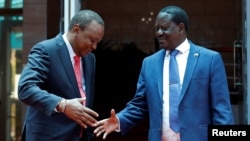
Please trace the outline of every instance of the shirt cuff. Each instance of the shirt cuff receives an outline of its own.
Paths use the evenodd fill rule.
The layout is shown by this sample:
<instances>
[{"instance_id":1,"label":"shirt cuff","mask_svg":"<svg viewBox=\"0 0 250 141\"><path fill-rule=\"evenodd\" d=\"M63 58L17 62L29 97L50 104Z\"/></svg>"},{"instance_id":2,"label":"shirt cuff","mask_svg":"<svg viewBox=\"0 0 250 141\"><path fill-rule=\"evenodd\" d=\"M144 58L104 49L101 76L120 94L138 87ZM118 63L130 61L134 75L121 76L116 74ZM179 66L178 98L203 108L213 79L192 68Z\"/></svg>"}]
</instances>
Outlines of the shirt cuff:
<instances>
[{"instance_id":1,"label":"shirt cuff","mask_svg":"<svg viewBox=\"0 0 250 141\"><path fill-rule=\"evenodd\" d=\"M122 131L120 129L120 122L118 116L116 116L116 117L118 121L118 128L114 131L118 132Z\"/></svg>"}]
</instances>

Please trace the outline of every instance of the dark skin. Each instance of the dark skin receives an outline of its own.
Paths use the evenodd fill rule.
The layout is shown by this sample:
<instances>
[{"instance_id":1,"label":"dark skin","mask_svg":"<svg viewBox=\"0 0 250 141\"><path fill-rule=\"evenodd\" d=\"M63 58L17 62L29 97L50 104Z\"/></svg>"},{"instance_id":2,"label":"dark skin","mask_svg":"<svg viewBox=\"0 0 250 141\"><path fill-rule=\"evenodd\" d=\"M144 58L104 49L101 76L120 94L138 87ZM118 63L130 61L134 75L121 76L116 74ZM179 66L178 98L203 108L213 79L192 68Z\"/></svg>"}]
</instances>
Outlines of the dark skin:
<instances>
[{"instance_id":1,"label":"dark skin","mask_svg":"<svg viewBox=\"0 0 250 141\"><path fill-rule=\"evenodd\" d=\"M85 29L81 29L79 25L80 24L75 24L71 30L66 33L66 36L73 49L76 54L80 56L84 56L92 51L96 49L98 41L99 43L103 37L104 33L104 27L95 21L92 21ZM67 100L65 109L64 114L68 117L76 122L84 128L87 128L87 126L91 126L94 127L94 126L97 121L95 118L99 116L98 113L83 105L81 104L86 100L83 98L76 98L74 99L65 99ZM61 106L57 106L58 111L62 111Z\"/></svg>"},{"instance_id":2,"label":"dark skin","mask_svg":"<svg viewBox=\"0 0 250 141\"><path fill-rule=\"evenodd\" d=\"M72 46L75 53L80 56L84 56L89 53L96 49L98 41L99 43L103 37L104 33L104 27L95 21L92 21L85 29L81 29L79 25L80 24L75 24L70 32L67 33L67 38Z\"/></svg>"},{"instance_id":3,"label":"dark skin","mask_svg":"<svg viewBox=\"0 0 250 141\"><path fill-rule=\"evenodd\" d=\"M160 47L165 49L167 50L171 50L175 48L179 45L186 39L186 35L185 26L183 23L175 24L175 23L171 21L171 15L164 12L158 14L155 24L156 33L156 37L158 40Z\"/></svg>"},{"instance_id":4,"label":"dark skin","mask_svg":"<svg viewBox=\"0 0 250 141\"><path fill-rule=\"evenodd\" d=\"M166 49L166 50L170 50L174 49L182 43L186 38L186 36L185 25L182 23L177 24L172 21L171 19L171 15L164 12L160 12L162 13L159 13L156 19L155 25L156 33L156 38L158 39L160 47ZM113 132L119 128L119 121L116 116L115 110L113 108L110 113L111 114L110 118L107 118L97 122L96 125L97 128L94 131L94 132L98 138L101 134L103 134L103 139L107 139L105 138L112 132Z\"/></svg>"}]
</instances>

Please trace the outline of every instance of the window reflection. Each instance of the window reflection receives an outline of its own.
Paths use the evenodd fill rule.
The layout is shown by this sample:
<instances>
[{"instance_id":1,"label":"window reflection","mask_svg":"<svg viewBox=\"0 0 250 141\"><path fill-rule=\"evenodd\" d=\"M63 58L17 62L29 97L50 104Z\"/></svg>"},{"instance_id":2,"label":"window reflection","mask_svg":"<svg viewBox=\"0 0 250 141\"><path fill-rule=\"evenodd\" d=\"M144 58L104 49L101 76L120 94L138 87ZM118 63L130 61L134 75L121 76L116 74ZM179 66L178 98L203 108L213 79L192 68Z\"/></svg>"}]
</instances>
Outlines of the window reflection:
<instances>
[{"instance_id":1,"label":"window reflection","mask_svg":"<svg viewBox=\"0 0 250 141\"><path fill-rule=\"evenodd\" d=\"M22 60L23 37L22 24L23 18L21 10L14 10L23 8L23 0L0 0L0 60L0 65L1 63L0 70L0 105L1 113L0 120L0 131L3 131L0 135L0 139L7 141L20 141L21 134L22 128L22 119L21 115L23 110L20 102L17 97L17 85L22 68Z\"/></svg>"},{"instance_id":2,"label":"window reflection","mask_svg":"<svg viewBox=\"0 0 250 141\"><path fill-rule=\"evenodd\" d=\"M23 6L23 0L12 0L11 3L11 8L22 8Z\"/></svg>"},{"instance_id":3,"label":"window reflection","mask_svg":"<svg viewBox=\"0 0 250 141\"><path fill-rule=\"evenodd\" d=\"M0 0L0 8L12 8L13 9L18 8L22 8L23 6L23 0L10 0L12 1L8 0ZM11 6L8 6L9 5Z\"/></svg>"}]
</instances>

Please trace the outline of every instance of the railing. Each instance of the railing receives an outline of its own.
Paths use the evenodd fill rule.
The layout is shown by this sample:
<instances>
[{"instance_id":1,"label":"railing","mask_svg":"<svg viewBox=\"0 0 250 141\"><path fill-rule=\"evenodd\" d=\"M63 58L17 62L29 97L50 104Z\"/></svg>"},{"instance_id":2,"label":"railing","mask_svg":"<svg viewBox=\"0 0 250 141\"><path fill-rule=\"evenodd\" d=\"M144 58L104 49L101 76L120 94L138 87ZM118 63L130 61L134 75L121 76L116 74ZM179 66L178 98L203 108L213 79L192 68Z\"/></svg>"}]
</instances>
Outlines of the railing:
<instances>
[{"instance_id":1,"label":"railing","mask_svg":"<svg viewBox=\"0 0 250 141\"><path fill-rule=\"evenodd\" d=\"M225 66L227 74L228 83L230 92L231 102L232 104L236 104L240 102L242 102L243 95L242 88L242 56L243 52L242 45L241 41L237 40L235 40L233 46L231 47L227 47L209 48L211 49L220 52L224 61Z\"/></svg>"}]
</instances>

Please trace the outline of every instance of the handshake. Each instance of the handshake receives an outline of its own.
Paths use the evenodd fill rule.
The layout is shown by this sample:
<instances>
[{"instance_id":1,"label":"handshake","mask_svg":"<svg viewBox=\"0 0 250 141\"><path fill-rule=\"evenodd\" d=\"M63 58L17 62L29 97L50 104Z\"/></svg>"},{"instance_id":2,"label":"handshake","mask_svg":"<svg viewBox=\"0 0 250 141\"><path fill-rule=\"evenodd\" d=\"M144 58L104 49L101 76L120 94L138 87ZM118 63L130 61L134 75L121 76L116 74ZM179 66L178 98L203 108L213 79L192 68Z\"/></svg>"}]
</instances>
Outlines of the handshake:
<instances>
[{"instance_id":1,"label":"handshake","mask_svg":"<svg viewBox=\"0 0 250 141\"><path fill-rule=\"evenodd\" d=\"M73 120L77 123L84 128L87 128L87 126L90 126L95 128L94 133L98 138L102 133L103 135L103 139L106 139L107 135L112 132L116 130L119 130L119 122L114 109L111 110L111 114L110 118L108 118L98 121L95 118L99 116L98 113L87 107L82 105L86 99L82 98L76 98L74 99L68 99L63 101L65 102L59 103L59 104L57 108L58 111L62 112L68 117Z\"/></svg>"}]
</instances>

